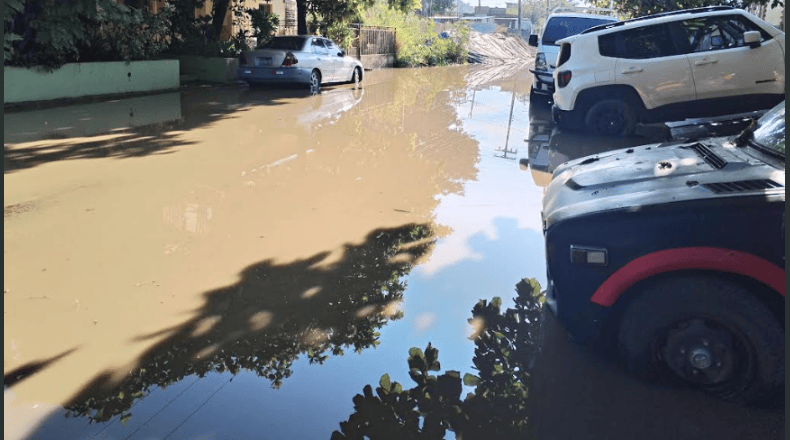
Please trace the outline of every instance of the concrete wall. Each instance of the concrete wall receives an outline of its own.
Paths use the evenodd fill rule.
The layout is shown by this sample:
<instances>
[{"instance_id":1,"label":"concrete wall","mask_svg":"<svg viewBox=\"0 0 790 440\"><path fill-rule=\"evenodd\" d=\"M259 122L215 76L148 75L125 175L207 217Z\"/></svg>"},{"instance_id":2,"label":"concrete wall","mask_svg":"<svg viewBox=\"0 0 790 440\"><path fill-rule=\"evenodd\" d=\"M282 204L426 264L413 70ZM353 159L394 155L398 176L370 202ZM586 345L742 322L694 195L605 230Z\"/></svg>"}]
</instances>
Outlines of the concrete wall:
<instances>
[{"instance_id":1,"label":"concrete wall","mask_svg":"<svg viewBox=\"0 0 790 440\"><path fill-rule=\"evenodd\" d=\"M179 64L177 60L157 60L151 61L80 63L67 64L56 70L50 72L18 67L4 67L4 103L15 103L54 100L64 98L75 98L91 96L178 89L180 85L179 76Z\"/></svg>"},{"instance_id":2,"label":"concrete wall","mask_svg":"<svg viewBox=\"0 0 790 440\"><path fill-rule=\"evenodd\" d=\"M366 70L370 70L394 66L395 60L395 54L378 54L376 55L362 55L360 60L363 66Z\"/></svg>"},{"instance_id":3,"label":"concrete wall","mask_svg":"<svg viewBox=\"0 0 790 440\"><path fill-rule=\"evenodd\" d=\"M238 58L232 58L202 57L196 56L184 56L179 57L180 67L180 74L191 78L197 80L219 83L234 82L237 78Z\"/></svg>"}]
</instances>

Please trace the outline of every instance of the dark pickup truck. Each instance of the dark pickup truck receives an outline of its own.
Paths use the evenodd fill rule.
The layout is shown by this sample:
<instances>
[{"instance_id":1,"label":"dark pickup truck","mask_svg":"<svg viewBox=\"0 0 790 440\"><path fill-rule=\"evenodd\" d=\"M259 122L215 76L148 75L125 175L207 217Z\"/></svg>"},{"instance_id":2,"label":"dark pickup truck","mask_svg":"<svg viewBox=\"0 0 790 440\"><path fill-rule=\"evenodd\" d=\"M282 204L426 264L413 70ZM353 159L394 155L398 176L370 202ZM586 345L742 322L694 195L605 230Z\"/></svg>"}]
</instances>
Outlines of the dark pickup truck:
<instances>
[{"instance_id":1,"label":"dark pickup truck","mask_svg":"<svg viewBox=\"0 0 790 440\"><path fill-rule=\"evenodd\" d=\"M545 193L542 211L548 274L546 302L576 341L583 343L599 337L617 348L627 372L642 378L668 380L691 384L729 399L753 404L771 398L784 388L785 202L784 101L755 121L738 136L681 140L612 151L571 161L558 167Z\"/></svg>"}]
</instances>

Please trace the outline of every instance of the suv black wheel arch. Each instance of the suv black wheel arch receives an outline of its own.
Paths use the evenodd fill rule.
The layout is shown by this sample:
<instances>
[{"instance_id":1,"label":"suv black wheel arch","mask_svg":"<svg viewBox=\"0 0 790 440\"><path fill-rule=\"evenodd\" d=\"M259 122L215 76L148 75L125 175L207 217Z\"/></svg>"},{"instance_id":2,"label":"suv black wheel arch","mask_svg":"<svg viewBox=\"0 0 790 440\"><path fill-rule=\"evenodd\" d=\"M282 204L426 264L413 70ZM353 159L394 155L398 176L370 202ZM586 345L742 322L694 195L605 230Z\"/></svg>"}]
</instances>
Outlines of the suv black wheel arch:
<instances>
[{"instance_id":1,"label":"suv black wheel arch","mask_svg":"<svg viewBox=\"0 0 790 440\"><path fill-rule=\"evenodd\" d=\"M579 112L581 122L586 118L587 113L594 104L603 100L610 99L616 99L628 102L636 113L636 122L642 122L643 117L646 113L644 103L637 91L632 87L628 85L608 85L586 89L580 92L576 100L575 110Z\"/></svg>"}]
</instances>

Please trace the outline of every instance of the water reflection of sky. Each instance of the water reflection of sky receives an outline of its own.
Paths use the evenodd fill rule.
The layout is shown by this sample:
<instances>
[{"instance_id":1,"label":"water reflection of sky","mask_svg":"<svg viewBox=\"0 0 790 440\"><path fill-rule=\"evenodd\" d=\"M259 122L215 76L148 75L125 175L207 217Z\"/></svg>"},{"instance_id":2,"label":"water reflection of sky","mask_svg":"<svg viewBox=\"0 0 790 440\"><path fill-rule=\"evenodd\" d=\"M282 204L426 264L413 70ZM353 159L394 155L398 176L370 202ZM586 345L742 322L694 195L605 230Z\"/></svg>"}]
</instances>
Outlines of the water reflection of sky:
<instances>
[{"instance_id":1,"label":"water reflection of sky","mask_svg":"<svg viewBox=\"0 0 790 440\"><path fill-rule=\"evenodd\" d=\"M515 159L527 156L528 105L512 99L511 93L495 89L470 91L466 102L456 106L460 129L479 143L478 175L476 180L464 182L462 194L443 195L435 212L437 224L451 227L452 233L439 240L428 261L414 269L407 278L408 287L403 305L404 317L381 327L380 347L357 354L350 348L343 357L329 356L323 366L310 365L305 354L293 364L293 378L284 380L280 389L271 389L270 382L245 369L234 376L228 373L211 373L202 379L190 376L165 389L153 387L151 393L131 408L132 417L123 425L117 416L112 422L89 425L84 418L66 419L59 408L31 438L136 439L224 439L263 438L282 439L327 438L353 411L352 397L368 384L377 385L381 374L389 373L392 379L411 387L406 359L410 347L424 347L430 342L438 349L442 368L470 372L474 346L467 338L472 307L481 298L503 297L505 307L510 306L516 282L525 277L535 277L545 284L545 269L540 218L541 189L534 184L529 174L519 169L517 160L500 158L506 141L508 121L513 101L512 123L508 148Z\"/></svg>"}]
</instances>

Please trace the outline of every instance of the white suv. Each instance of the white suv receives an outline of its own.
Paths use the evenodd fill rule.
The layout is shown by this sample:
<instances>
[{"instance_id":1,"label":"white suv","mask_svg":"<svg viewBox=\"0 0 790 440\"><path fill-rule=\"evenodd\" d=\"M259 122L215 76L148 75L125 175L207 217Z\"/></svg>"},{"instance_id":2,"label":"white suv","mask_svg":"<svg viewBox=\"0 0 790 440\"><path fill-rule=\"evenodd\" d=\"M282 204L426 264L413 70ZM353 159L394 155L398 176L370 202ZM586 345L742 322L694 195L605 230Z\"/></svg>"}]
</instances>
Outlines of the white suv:
<instances>
[{"instance_id":1,"label":"white suv","mask_svg":"<svg viewBox=\"0 0 790 440\"><path fill-rule=\"evenodd\" d=\"M531 101L536 101L539 97L550 98L554 91L554 86L552 75L559 50L559 45L557 41L570 36L575 35L589 28L603 24L618 22L615 13L612 9L576 7L563 7L554 9L548 18L544 27L540 38L535 34L530 35L528 44L538 48L536 56L534 68L529 70L534 74L534 80L530 93Z\"/></svg>"},{"instance_id":2,"label":"white suv","mask_svg":"<svg viewBox=\"0 0 790 440\"><path fill-rule=\"evenodd\" d=\"M717 6L659 14L595 27L560 41L560 50L553 78L557 87L554 94L553 118L562 127L573 129L585 128L598 135L626 135L632 133L637 122L657 122L711 116L770 108L785 99L785 33L743 10Z\"/></svg>"}]
</instances>

